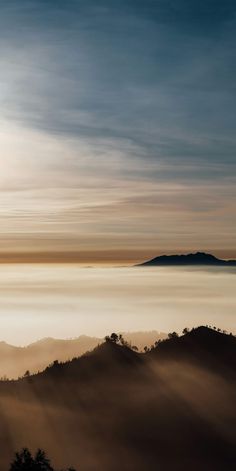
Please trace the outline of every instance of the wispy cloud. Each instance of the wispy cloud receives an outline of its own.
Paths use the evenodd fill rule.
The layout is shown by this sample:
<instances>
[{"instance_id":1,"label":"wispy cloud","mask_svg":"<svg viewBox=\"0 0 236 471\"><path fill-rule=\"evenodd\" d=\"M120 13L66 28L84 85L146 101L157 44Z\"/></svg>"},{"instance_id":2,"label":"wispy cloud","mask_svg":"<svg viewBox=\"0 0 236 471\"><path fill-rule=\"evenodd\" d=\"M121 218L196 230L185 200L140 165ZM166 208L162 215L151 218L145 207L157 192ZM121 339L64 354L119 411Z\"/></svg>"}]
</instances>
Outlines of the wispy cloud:
<instances>
[{"instance_id":1,"label":"wispy cloud","mask_svg":"<svg viewBox=\"0 0 236 471\"><path fill-rule=\"evenodd\" d=\"M235 2L187 1L181 0L177 2L155 1L89 0L69 2L25 0L20 3L12 0L1 7L0 30L1 44L0 48L1 194L2 207L0 213L2 235L20 232L28 234L52 233L62 239L78 239L77 248L81 247L79 241L87 230L92 247L107 245L107 233L110 238L110 249L121 244L127 249L136 236L138 250L151 239L151 248L193 246L220 248L221 243L234 251L235 165L235 68L234 64L235 44Z\"/></svg>"}]
</instances>

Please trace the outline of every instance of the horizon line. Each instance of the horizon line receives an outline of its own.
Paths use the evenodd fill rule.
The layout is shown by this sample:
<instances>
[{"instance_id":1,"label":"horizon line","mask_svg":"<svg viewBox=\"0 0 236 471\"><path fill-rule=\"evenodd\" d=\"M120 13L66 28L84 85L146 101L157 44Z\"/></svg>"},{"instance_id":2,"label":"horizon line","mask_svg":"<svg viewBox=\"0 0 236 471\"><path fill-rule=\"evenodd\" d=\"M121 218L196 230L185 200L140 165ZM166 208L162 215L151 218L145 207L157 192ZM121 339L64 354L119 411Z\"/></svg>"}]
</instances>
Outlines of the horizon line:
<instances>
[{"instance_id":1,"label":"horizon line","mask_svg":"<svg viewBox=\"0 0 236 471\"><path fill-rule=\"evenodd\" d=\"M134 264L141 263L163 255L169 256L172 255L184 255L195 254L199 252L209 254L226 261L231 260L236 258L236 251L232 250L217 249L213 250L205 249L189 249L185 250L175 249L167 249L166 251L154 250L149 251L122 249L124 250L102 251L56 251L18 252L0 252L0 264L72 264L79 264L91 268L98 265L132 266Z\"/></svg>"}]
</instances>

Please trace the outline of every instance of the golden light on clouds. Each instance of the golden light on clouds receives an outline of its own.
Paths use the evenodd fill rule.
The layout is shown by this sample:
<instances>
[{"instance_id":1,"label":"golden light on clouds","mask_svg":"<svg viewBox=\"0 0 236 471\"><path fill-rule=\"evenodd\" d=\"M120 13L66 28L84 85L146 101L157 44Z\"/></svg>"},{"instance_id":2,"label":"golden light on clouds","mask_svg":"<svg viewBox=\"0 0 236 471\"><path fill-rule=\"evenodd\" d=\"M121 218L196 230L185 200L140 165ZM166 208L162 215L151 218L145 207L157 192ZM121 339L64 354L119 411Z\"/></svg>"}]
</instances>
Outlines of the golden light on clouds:
<instances>
[{"instance_id":1,"label":"golden light on clouds","mask_svg":"<svg viewBox=\"0 0 236 471\"><path fill-rule=\"evenodd\" d=\"M152 163L146 164L141 159L134 178L132 161L124 149L118 151L113 142L106 146L103 141L98 141L96 148L84 139L64 139L38 131L26 130L18 126L11 127L8 122L4 122L1 130L0 149L1 160L0 189L1 202L0 209L0 262L34 262L131 263L163 253L184 252L194 250L212 251L217 255L229 258L235 256L234 233L236 224L232 216L234 208L234 185L226 182L206 184L202 181L192 182L185 180L171 179L168 175L168 165ZM98 150L100 155L99 163L96 159Z\"/></svg>"},{"instance_id":2,"label":"golden light on clouds","mask_svg":"<svg viewBox=\"0 0 236 471\"><path fill-rule=\"evenodd\" d=\"M205 250L221 255L235 256L235 169L234 90L231 70L234 54L233 28L228 25L228 17L211 18L210 29L216 26L215 35L222 27L224 32L215 43L201 28L196 32L196 18L189 18L187 25L192 24L193 28L185 30L176 17L176 23L166 24L166 18L159 24L163 12L156 4L158 14L150 15L139 6L131 7L130 3L117 11L112 1L108 8L84 2L82 11L77 1L69 9L66 3L57 8L52 1L45 5L34 1L26 4L13 2L14 6L3 4L0 21L1 48L0 61L0 255L15 253L48 253L48 259L57 256L63 260L73 252L77 260L107 259L138 260L143 257L176 251ZM222 21L221 28L215 25Z\"/></svg>"}]
</instances>

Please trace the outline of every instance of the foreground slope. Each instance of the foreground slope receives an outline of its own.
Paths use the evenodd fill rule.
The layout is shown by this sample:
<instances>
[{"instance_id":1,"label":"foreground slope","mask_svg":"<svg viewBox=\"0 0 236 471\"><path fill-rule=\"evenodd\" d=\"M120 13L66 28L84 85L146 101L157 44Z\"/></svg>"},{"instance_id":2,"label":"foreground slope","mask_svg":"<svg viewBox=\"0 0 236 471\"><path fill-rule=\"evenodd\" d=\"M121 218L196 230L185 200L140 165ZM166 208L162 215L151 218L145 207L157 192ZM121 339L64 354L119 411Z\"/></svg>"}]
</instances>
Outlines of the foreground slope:
<instances>
[{"instance_id":1,"label":"foreground slope","mask_svg":"<svg viewBox=\"0 0 236 471\"><path fill-rule=\"evenodd\" d=\"M236 341L234 337L202 327L192 331L181 337L163 341L154 349L146 354L140 354L131 350L126 346L118 345L110 341L105 343L86 355L65 364L55 363L40 374L17 381L0 383L0 440L2 452L0 458L0 469L6 469L13 450L25 445L33 449L40 446L52 456L55 467L62 467L69 463L82 471L155 470L231 470L235 469L236 421L235 400L236 370L235 366L236 352Z\"/></svg>"}]
</instances>

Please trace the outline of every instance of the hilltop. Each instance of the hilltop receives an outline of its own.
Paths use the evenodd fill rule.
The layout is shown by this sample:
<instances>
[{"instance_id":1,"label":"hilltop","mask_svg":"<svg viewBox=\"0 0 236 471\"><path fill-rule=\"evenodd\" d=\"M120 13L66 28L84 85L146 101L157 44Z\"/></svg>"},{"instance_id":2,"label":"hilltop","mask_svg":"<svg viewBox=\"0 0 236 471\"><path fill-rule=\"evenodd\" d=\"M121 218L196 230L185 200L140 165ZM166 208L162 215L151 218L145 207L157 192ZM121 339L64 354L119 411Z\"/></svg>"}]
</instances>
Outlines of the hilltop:
<instances>
[{"instance_id":1,"label":"hilltop","mask_svg":"<svg viewBox=\"0 0 236 471\"><path fill-rule=\"evenodd\" d=\"M231 376L236 374L236 338L232 334L228 335L216 330L204 326L200 326L179 337L174 333L169 335L168 339L159 343L157 347L149 352L149 355L159 361L169 361L184 362L202 367L221 374L224 376L229 374Z\"/></svg>"},{"instance_id":2,"label":"hilltop","mask_svg":"<svg viewBox=\"0 0 236 471\"><path fill-rule=\"evenodd\" d=\"M92 350L98 345L103 343L104 339L97 337L82 335L73 339L56 339L48 337L32 343L25 347L16 346L10 345L5 342L0 342L0 378L7 377L11 379L24 375L27 370L33 373L44 370L49 364L56 360L64 362L83 355L85 353ZM140 351L146 346L151 346L156 340L166 338L166 334L154 331L148 332L126 332L122 333L125 340L129 343L136 346Z\"/></svg>"},{"instance_id":3,"label":"hilltop","mask_svg":"<svg viewBox=\"0 0 236 471\"><path fill-rule=\"evenodd\" d=\"M236 415L235 406L236 374L236 337L202 326L180 336L172 332L168 339L157 342L155 346L144 353L133 351L120 336L113 335L92 351L80 357L64 363L56 361L41 373L15 381L0 381L0 439L4 444L0 458L0 469L6 469L12 455L12 446L19 448L26 446L33 450L38 447L44 448L52 458L55 468L66 466L69 461L77 470L90 471L146 470L153 471L175 469L179 471L199 470L218 471L235 469L236 455Z\"/></svg>"},{"instance_id":4,"label":"hilltop","mask_svg":"<svg viewBox=\"0 0 236 471\"><path fill-rule=\"evenodd\" d=\"M236 260L226 260L220 259L211 254L206 253L202 252L195 252L197 253L192 253L184 255L164 255L156 257L150 260L144 262L135 266L178 266L197 265L202 266L200 265L217 266L236 266Z\"/></svg>"}]
</instances>

